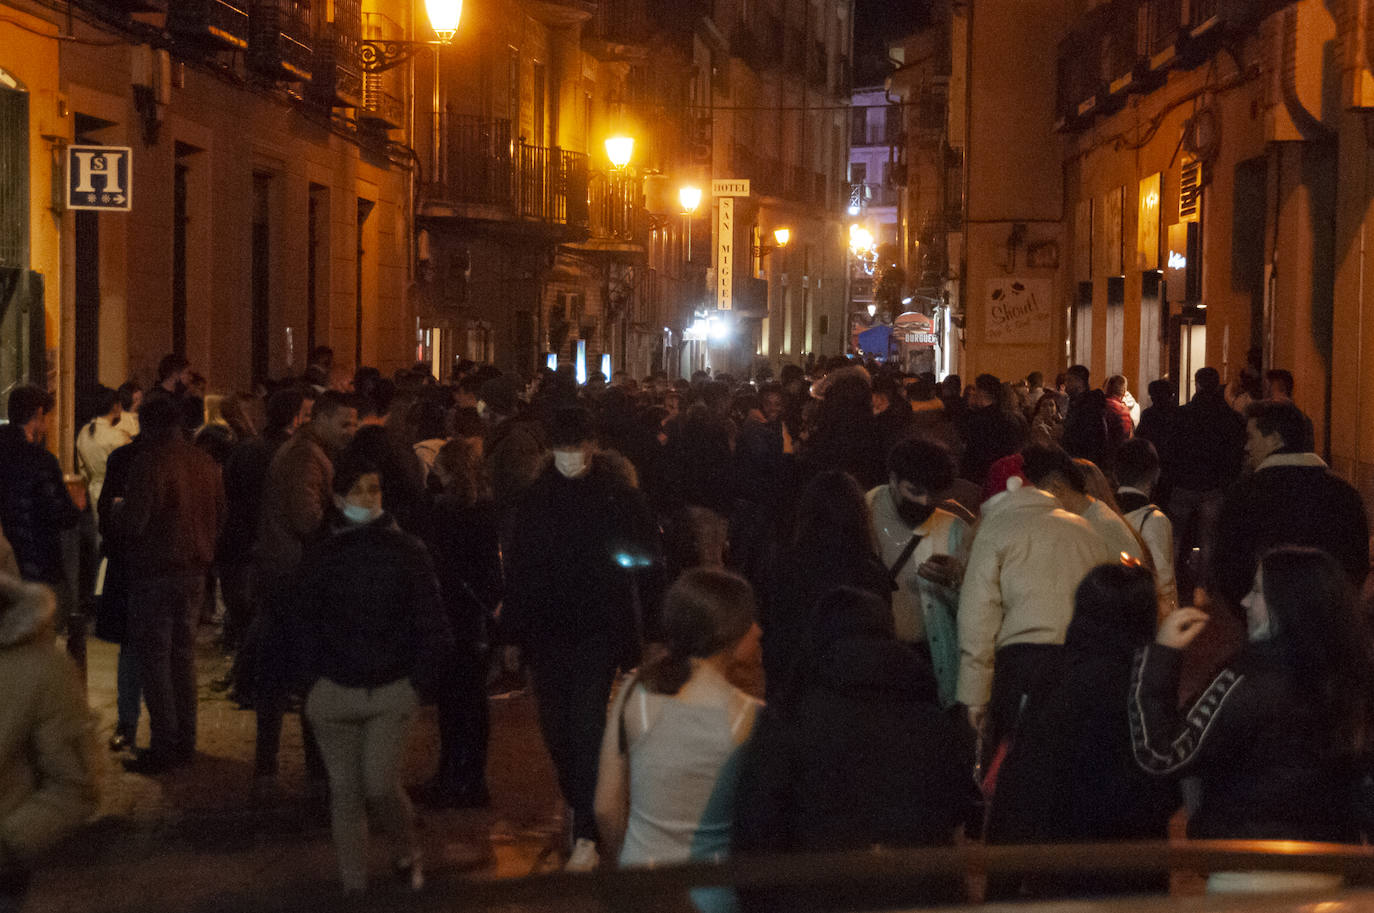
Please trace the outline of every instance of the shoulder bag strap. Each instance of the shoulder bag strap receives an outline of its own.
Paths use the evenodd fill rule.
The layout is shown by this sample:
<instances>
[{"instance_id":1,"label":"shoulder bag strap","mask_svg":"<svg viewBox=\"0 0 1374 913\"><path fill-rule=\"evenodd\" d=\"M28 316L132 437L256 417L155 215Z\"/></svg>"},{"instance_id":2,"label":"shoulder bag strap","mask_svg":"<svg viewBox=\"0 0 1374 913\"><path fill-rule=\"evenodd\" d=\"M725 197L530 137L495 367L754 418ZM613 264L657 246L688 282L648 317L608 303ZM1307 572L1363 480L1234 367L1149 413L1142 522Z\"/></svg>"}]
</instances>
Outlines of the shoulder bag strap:
<instances>
[{"instance_id":1,"label":"shoulder bag strap","mask_svg":"<svg viewBox=\"0 0 1374 913\"><path fill-rule=\"evenodd\" d=\"M899 556L889 570L890 579L895 584L900 574L910 560L916 549L924 537L918 534L914 533Z\"/></svg>"}]
</instances>

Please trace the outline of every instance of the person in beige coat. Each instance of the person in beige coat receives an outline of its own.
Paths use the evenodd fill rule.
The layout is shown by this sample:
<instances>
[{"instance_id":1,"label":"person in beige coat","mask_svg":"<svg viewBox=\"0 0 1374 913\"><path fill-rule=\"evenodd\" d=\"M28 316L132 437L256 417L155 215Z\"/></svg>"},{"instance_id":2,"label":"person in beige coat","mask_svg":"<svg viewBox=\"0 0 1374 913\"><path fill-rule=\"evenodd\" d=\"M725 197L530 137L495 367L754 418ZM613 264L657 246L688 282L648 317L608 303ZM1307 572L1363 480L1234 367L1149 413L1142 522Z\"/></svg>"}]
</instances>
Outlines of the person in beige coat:
<instances>
[{"instance_id":1,"label":"person in beige coat","mask_svg":"<svg viewBox=\"0 0 1374 913\"><path fill-rule=\"evenodd\" d=\"M91 719L73 663L56 646L53 628L56 600L50 588L0 572L0 692L6 696L0 715L0 912L19 909L32 871L44 852L85 822L95 812L98 801L98 763Z\"/></svg>"}]
</instances>

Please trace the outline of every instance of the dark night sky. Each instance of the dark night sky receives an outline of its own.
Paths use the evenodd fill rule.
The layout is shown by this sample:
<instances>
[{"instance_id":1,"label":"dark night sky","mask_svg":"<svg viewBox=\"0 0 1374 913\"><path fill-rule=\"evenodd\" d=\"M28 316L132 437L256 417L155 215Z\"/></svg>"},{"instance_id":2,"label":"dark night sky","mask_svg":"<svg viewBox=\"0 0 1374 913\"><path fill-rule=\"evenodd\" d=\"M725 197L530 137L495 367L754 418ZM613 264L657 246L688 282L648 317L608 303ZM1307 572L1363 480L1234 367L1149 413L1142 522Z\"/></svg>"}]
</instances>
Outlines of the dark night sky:
<instances>
[{"instance_id":1,"label":"dark night sky","mask_svg":"<svg viewBox=\"0 0 1374 913\"><path fill-rule=\"evenodd\" d=\"M856 0L855 37L855 86L880 83L890 67L887 63L885 48L888 42L919 29L926 24L929 10L929 0Z\"/></svg>"}]
</instances>

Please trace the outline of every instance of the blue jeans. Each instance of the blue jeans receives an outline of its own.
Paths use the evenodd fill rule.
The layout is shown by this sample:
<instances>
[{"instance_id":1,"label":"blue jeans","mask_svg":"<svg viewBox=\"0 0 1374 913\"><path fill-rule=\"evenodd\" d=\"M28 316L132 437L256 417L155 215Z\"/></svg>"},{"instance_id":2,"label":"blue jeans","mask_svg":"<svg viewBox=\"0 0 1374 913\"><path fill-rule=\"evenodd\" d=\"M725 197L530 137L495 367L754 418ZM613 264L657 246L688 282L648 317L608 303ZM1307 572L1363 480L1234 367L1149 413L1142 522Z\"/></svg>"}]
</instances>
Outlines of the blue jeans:
<instances>
[{"instance_id":1,"label":"blue jeans","mask_svg":"<svg viewBox=\"0 0 1374 913\"><path fill-rule=\"evenodd\" d=\"M135 739L141 712L142 690L137 658L131 646L127 644L120 646L117 663L116 678L117 693L116 700L117 714L116 733L124 735L132 745Z\"/></svg>"}]
</instances>

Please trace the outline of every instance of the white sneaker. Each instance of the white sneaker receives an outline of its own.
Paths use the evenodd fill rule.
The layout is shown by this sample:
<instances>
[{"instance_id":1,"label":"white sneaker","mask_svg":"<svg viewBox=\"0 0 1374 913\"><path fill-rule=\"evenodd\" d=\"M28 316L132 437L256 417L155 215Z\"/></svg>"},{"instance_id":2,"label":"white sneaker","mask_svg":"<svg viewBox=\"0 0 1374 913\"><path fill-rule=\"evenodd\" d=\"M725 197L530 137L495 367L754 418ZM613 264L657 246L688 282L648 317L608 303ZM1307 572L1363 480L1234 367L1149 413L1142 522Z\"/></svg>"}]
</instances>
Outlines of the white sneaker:
<instances>
[{"instance_id":1,"label":"white sneaker","mask_svg":"<svg viewBox=\"0 0 1374 913\"><path fill-rule=\"evenodd\" d=\"M599 865L599 855L596 843L588 838L579 838L575 843L571 854L564 867L565 872L593 872Z\"/></svg>"}]
</instances>

